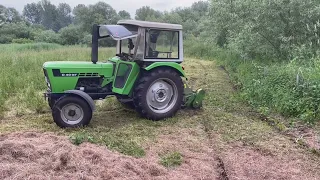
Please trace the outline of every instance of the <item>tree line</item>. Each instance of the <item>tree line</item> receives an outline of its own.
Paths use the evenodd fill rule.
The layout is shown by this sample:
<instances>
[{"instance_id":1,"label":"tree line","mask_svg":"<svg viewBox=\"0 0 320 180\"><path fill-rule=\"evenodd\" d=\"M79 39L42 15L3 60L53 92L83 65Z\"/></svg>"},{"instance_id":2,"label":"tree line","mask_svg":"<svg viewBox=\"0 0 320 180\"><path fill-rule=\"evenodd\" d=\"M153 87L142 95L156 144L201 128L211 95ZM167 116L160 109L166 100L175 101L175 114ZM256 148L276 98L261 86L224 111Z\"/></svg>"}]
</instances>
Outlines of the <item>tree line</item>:
<instances>
[{"instance_id":1,"label":"tree line","mask_svg":"<svg viewBox=\"0 0 320 180\"><path fill-rule=\"evenodd\" d=\"M91 40L91 29L93 24L115 24L122 19L133 19L128 12L124 10L118 12L105 2L97 2L96 4L88 5L80 4L72 9L70 5L66 3L61 3L56 6L48 0L43 0L36 3L30 3L25 5L22 14L12 7L6 7L0 4L0 43L18 43L41 42L56 43L65 45L84 44L90 44ZM209 3L205 1L201 1L194 3L190 8L178 8L169 12L163 12L157 11L147 6L144 6L136 10L135 19L140 20L174 23L184 24L187 32L191 34L197 35L201 34L198 28L197 30L197 25L208 10L209 6ZM106 41L103 45L113 45L113 41Z\"/></svg>"},{"instance_id":2,"label":"tree line","mask_svg":"<svg viewBox=\"0 0 320 180\"><path fill-rule=\"evenodd\" d=\"M118 12L105 2L100 2L90 5L86 5L80 4L72 9L67 3L61 3L56 6L48 0L43 0L37 3L26 4L21 15L15 8L0 6L0 43L44 42L57 43L65 45L82 44L86 44L90 43L91 28L94 23L101 24L114 24L121 19L132 19L182 24L184 28L184 38L189 40L194 43L197 42L202 46L216 46L226 49L230 49L243 58L258 58L281 59L283 60L299 58L299 59L316 57L319 53L320 45L320 2L317 0L263 0L259 1L245 0L233 0L229 1L221 0L217 0L201 1L193 3L191 7L181 8L177 8L170 11L158 11L146 6L144 6L136 10L135 17L130 17L130 14L124 10ZM112 45L111 41L104 45Z\"/></svg>"}]
</instances>

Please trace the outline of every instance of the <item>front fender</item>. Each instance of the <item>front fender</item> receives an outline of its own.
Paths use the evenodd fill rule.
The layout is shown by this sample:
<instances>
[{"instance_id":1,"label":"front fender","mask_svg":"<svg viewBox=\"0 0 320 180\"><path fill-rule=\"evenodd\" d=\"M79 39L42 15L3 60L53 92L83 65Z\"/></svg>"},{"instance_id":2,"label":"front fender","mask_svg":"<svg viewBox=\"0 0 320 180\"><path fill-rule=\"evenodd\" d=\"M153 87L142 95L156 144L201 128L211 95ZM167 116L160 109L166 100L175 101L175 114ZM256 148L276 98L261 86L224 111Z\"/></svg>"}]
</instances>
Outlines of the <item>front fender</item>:
<instances>
[{"instance_id":1,"label":"front fender","mask_svg":"<svg viewBox=\"0 0 320 180\"><path fill-rule=\"evenodd\" d=\"M86 93L82 91L78 90L69 90L64 92L67 94L73 94L79 96L85 100L89 105L91 107L92 111L95 111L95 104L93 99Z\"/></svg>"},{"instance_id":2,"label":"front fender","mask_svg":"<svg viewBox=\"0 0 320 180\"><path fill-rule=\"evenodd\" d=\"M173 62L156 62L144 68L145 70L149 71L155 68L160 67L166 67L164 66L170 67L178 71L176 72L179 72L180 76L187 78L186 77L185 73L181 65L177 63Z\"/></svg>"}]
</instances>

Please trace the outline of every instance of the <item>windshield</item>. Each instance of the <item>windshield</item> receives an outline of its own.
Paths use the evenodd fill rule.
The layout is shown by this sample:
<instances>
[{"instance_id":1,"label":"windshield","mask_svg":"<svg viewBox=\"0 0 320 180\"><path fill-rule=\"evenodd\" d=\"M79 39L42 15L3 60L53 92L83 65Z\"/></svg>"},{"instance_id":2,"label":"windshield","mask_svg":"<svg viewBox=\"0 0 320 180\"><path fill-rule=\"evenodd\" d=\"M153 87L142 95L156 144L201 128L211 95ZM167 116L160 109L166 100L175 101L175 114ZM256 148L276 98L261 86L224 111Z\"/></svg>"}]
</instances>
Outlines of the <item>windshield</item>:
<instances>
[{"instance_id":1,"label":"windshield","mask_svg":"<svg viewBox=\"0 0 320 180\"><path fill-rule=\"evenodd\" d=\"M115 40L120 40L129 38L133 38L137 36L137 32L128 30L125 26L119 25L101 25L99 29L99 36L102 37L111 37Z\"/></svg>"},{"instance_id":2,"label":"windshield","mask_svg":"<svg viewBox=\"0 0 320 180\"><path fill-rule=\"evenodd\" d=\"M136 42L137 38L135 37L133 38L125 39L120 41L121 45L120 53L126 53L130 55L133 55L135 51L136 47Z\"/></svg>"}]
</instances>

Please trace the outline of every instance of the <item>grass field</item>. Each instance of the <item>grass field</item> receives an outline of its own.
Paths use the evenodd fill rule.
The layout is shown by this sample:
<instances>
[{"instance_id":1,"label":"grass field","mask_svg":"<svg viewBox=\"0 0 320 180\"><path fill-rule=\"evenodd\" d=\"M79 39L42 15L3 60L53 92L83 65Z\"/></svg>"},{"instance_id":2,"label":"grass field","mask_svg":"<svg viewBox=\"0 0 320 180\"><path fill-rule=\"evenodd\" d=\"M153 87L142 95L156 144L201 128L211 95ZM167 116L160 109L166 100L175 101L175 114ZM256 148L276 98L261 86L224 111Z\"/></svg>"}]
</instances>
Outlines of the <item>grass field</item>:
<instances>
[{"instance_id":1,"label":"grass field","mask_svg":"<svg viewBox=\"0 0 320 180\"><path fill-rule=\"evenodd\" d=\"M82 152L87 142L106 147L114 152L110 157L119 152L126 156L117 156L112 162L126 162L115 171L124 172L121 168L131 172L127 175L122 173L113 175L121 179L129 178L144 179L156 178L165 179L315 179L320 178L319 163L320 157L315 142L317 134L314 130L307 128L300 132L281 124L281 116L273 122L271 118L262 116L240 100L238 95L235 91L226 72L213 61L187 58L184 63L186 73L189 78L189 84L195 88L203 88L207 91L203 109L197 111L193 110L181 110L176 116L165 121L154 122L140 118L135 112L123 108L113 97L96 103L98 108L90 125L86 128L72 129L61 129L56 126L52 119L49 108L42 98L40 93L46 89L42 69L42 63L46 61L67 60L89 60L90 52L89 48L55 46L50 49L25 50L21 47L8 47L1 53L0 62L2 68L0 81L3 116L0 121L0 153L4 158L0 160L0 166L4 168L14 167L10 161L10 166L2 164L8 162L8 158L27 166L30 161L40 164L39 159L27 156L21 161L20 155L24 152L14 149L18 145L22 147L33 147L33 152L41 152L33 142L32 137L38 139L43 135L47 145L52 141L56 143L57 138L48 137L47 133L52 133L61 137L65 137L76 146L71 147L62 140L64 144L59 145L60 151L66 151L63 155L71 158L66 160L59 155L46 149L45 153L40 156L54 157L60 161L69 163L62 163L62 169L52 171L44 168L37 172L49 177L71 177L66 173L80 174L73 178L103 178L99 173L94 173L89 170L93 165L84 169L81 164L88 163L88 159L80 159L87 154L75 155ZM110 49L102 49L100 55L103 60L115 53ZM110 159L103 159L103 151L91 147L102 160L109 163ZM33 178L28 171L24 170L16 173L22 177ZM141 161L154 164L157 170L149 172L151 165L138 165ZM11 135L19 138L20 142L10 141ZM96 162L103 171L107 171L100 162ZM41 135L32 135L24 132L37 132ZM128 158L134 161L133 165L127 162ZM72 159L78 163L71 163ZM81 158L76 160L71 157ZM73 151L67 151L70 147Z\"/></svg>"},{"instance_id":2,"label":"grass field","mask_svg":"<svg viewBox=\"0 0 320 180\"><path fill-rule=\"evenodd\" d=\"M53 44L39 43L41 44L20 44L0 45L0 69L1 67L0 76L1 76L0 83L0 116L19 116L28 113L43 113L46 109L46 103L40 94L45 91L46 87L44 80L42 66L44 62L49 61L90 61L90 49L83 47L64 47L59 45ZM110 57L112 57L116 52L112 49L102 48L100 51L100 59L105 60Z\"/></svg>"}]
</instances>

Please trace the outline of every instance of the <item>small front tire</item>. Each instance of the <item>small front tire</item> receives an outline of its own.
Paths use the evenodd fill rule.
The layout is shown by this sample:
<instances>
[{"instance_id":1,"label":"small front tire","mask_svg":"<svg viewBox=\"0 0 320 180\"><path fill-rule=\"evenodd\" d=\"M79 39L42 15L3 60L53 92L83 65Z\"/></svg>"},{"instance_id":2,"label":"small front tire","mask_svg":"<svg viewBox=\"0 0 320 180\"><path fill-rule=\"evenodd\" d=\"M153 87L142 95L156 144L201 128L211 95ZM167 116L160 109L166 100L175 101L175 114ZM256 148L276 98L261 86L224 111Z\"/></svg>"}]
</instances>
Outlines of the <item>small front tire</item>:
<instances>
[{"instance_id":1,"label":"small front tire","mask_svg":"<svg viewBox=\"0 0 320 180\"><path fill-rule=\"evenodd\" d=\"M92 110L88 103L83 99L81 97L73 96L64 96L58 100L54 105L52 109L52 114L54 121L59 127L64 128L74 128L79 127L86 126L90 123L92 116Z\"/></svg>"}]
</instances>

